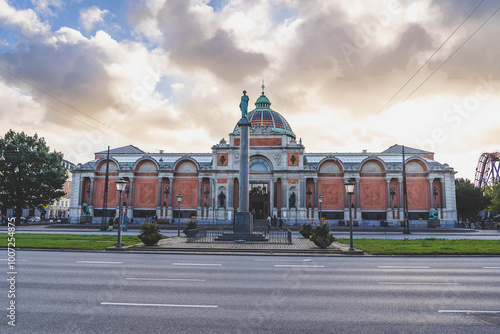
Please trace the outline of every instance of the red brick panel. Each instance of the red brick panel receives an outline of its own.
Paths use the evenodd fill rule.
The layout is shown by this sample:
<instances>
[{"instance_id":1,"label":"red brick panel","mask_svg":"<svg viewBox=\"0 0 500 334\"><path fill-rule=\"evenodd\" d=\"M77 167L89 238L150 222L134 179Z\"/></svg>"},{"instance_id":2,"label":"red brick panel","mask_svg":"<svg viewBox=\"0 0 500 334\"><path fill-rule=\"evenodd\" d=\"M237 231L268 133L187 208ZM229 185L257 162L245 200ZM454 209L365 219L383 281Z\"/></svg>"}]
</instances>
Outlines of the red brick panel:
<instances>
[{"instance_id":1,"label":"red brick panel","mask_svg":"<svg viewBox=\"0 0 500 334\"><path fill-rule=\"evenodd\" d=\"M221 179L217 179L217 183L220 184L227 184L228 182L227 178L219 178Z\"/></svg>"},{"instance_id":2,"label":"red brick panel","mask_svg":"<svg viewBox=\"0 0 500 334\"><path fill-rule=\"evenodd\" d=\"M443 207L442 202L442 194L441 183L439 179L435 179L433 183L433 190L435 186L436 190L437 188L437 195L435 198L434 206L435 206L436 208L438 203L441 208ZM432 191L434 192L434 190Z\"/></svg>"},{"instance_id":3,"label":"red brick panel","mask_svg":"<svg viewBox=\"0 0 500 334\"><path fill-rule=\"evenodd\" d=\"M239 181L240 180L236 179L234 181L234 186L233 191L234 189L233 196L233 207L234 209L238 209L239 207Z\"/></svg>"},{"instance_id":4,"label":"red brick panel","mask_svg":"<svg viewBox=\"0 0 500 334\"><path fill-rule=\"evenodd\" d=\"M141 179L143 178L135 178L133 185L133 193L134 191L133 200L133 208L156 208L158 201L158 179L154 178L148 179L150 178Z\"/></svg>"},{"instance_id":5,"label":"red brick panel","mask_svg":"<svg viewBox=\"0 0 500 334\"><path fill-rule=\"evenodd\" d=\"M250 138L249 146L281 146L282 144L282 139L280 138ZM234 138L234 146L239 146L240 144L240 138Z\"/></svg>"},{"instance_id":6,"label":"red brick panel","mask_svg":"<svg viewBox=\"0 0 500 334\"><path fill-rule=\"evenodd\" d=\"M342 178L318 178L318 194L323 196L322 210L343 210L345 205L344 200L344 183Z\"/></svg>"},{"instance_id":7,"label":"red brick panel","mask_svg":"<svg viewBox=\"0 0 500 334\"><path fill-rule=\"evenodd\" d=\"M205 206L205 203L209 208L211 205L210 200L211 196L210 196L212 191L210 188L210 180L207 178L203 178L202 183L202 206ZM206 191L208 191L208 194L205 194Z\"/></svg>"},{"instance_id":8,"label":"red brick panel","mask_svg":"<svg viewBox=\"0 0 500 334\"><path fill-rule=\"evenodd\" d=\"M395 189L395 195L393 200L391 196L391 208L394 208L394 205L395 203L398 209L400 205L400 198L399 181L396 179L392 179L390 183L390 187Z\"/></svg>"},{"instance_id":9,"label":"red brick panel","mask_svg":"<svg viewBox=\"0 0 500 334\"><path fill-rule=\"evenodd\" d=\"M100 177L95 179L94 184L94 188L93 201L94 207L99 207L100 209L103 205L104 189L105 179L104 177ZM118 205L118 192L116 188L115 181L117 181L117 178L109 178L108 183L108 195L107 208L116 208ZM122 202L126 199L126 195L122 191Z\"/></svg>"},{"instance_id":10,"label":"red brick panel","mask_svg":"<svg viewBox=\"0 0 500 334\"><path fill-rule=\"evenodd\" d=\"M170 183L168 178L163 178L162 181L161 199L161 203L162 207L164 202L168 208L169 202L169 197L175 194L172 193L172 187ZM165 193L165 188L168 187L169 189L169 194L168 197Z\"/></svg>"},{"instance_id":11,"label":"red brick panel","mask_svg":"<svg viewBox=\"0 0 500 334\"><path fill-rule=\"evenodd\" d=\"M295 152L293 153L288 153L288 166L299 166L299 153Z\"/></svg>"},{"instance_id":12,"label":"red brick panel","mask_svg":"<svg viewBox=\"0 0 500 334\"><path fill-rule=\"evenodd\" d=\"M311 204L311 208L315 208L315 199L314 194L315 196L314 187L314 180L312 179L307 179L306 184L306 194L309 190L312 194L309 196L306 195L306 205L308 209Z\"/></svg>"},{"instance_id":13,"label":"red brick panel","mask_svg":"<svg viewBox=\"0 0 500 334\"><path fill-rule=\"evenodd\" d=\"M181 209L196 209L198 205L198 182L199 184L198 178L174 178L174 193L176 197L179 193L183 196L181 204ZM178 203L175 196L175 207L178 207Z\"/></svg>"},{"instance_id":14,"label":"red brick panel","mask_svg":"<svg viewBox=\"0 0 500 334\"><path fill-rule=\"evenodd\" d=\"M419 179L407 177L407 186L408 204L409 210L422 210L424 211L429 210L430 194L429 183L427 179Z\"/></svg>"},{"instance_id":15,"label":"red brick panel","mask_svg":"<svg viewBox=\"0 0 500 334\"><path fill-rule=\"evenodd\" d=\"M228 154L226 153L218 153L217 156L217 166L228 166Z\"/></svg>"},{"instance_id":16,"label":"red brick panel","mask_svg":"<svg viewBox=\"0 0 500 334\"><path fill-rule=\"evenodd\" d=\"M280 179L278 179L276 183L276 198L277 200L275 205L278 210L281 210L282 206L282 180Z\"/></svg>"},{"instance_id":17,"label":"red brick panel","mask_svg":"<svg viewBox=\"0 0 500 334\"><path fill-rule=\"evenodd\" d=\"M364 179L364 178L360 180L361 210L387 210L387 183L385 179Z\"/></svg>"}]
</instances>

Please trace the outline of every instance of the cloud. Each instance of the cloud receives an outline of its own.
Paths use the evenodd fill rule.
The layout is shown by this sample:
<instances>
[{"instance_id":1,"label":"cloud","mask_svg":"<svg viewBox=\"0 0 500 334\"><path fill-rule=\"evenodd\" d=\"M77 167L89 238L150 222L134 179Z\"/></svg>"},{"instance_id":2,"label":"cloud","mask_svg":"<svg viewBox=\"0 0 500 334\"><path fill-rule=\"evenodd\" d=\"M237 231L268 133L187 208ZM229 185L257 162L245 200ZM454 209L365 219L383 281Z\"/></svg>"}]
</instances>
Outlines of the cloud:
<instances>
[{"instance_id":1,"label":"cloud","mask_svg":"<svg viewBox=\"0 0 500 334\"><path fill-rule=\"evenodd\" d=\"M101 10L96 6L92 6L92 7L80 10L80 14L79 23L83 26L84 30L88 32L93 30L94 26L100 23L104 22L104 17L110 12L107 10Z\"/></svg>"},{"instance_id":2,"label":"cloud","mask_svg":"<svg viewBox=\"0 0 500 334\"><path fill-rule=\"evenodd\" d=\"M0 26L15 34L15 44L9 34L1 39L9 44L0 57L0 65L32 85L0 71L2 82L21 91L23 95L0 87L3 105L18 112L20 117L7 123L19 128L31 128L29 114L33 112L33 122L56 143L75 156L73 148L78 147L79 155L102 150L109 144L123 145L133 144L146 151L161 149L174 152L208 152L211 146L232 131L238 119L241 91L246 88L252 104L259 97L262 79L266 84L266 94L272 103L272 108L287 118L297 136L302 138L308 152L380 151L396 143L428 149L430 139L437 157L444 156L448 163L461 171L470 168L461 161L460 154L470 157L479 149L473 145L492 146L492 141L478 139L468 125L482 128L476 121L487 119L486 133L492 134L499 125L495 103L500 91L499 65L495 57L500 51L496 38L499 23L492 19L430 79L405 102L400 103L455 51L496 8L491 0L487 0L474 15L390 104L381 109L475 7L468 1L356 1L236 0L220 2L214 9L207 0L144 0L131 3L125 23L112 6L101 9L96 6L80 10L80 29L65 27L52 31L49 23L40 18L47 9L64 11L64 6L46 7L59 1L41 1L32 9L17 9L0 0ZM482 79L486 78L492 89L468 119L462 116L459 129L447 111L473 96ZM111 20L133 33L124 38L113 36ZM448 138L442 142L433 138L434 129L442 129ZM57 109L71 116L67 117L51 108ZM71 117L88 123L89 128Z\"/></svg>"},{"instance_id":3,"label":"cloud","mask_svg":"<svg viewBox=\"0 0 500 334\"><path fill-rule=\"evenodd\" d=\"M30 38L36 35L43 35L47 34L50 30L50 25L40 20L35 11L31 9L17 10L14 7L10 6L6 0L0 0L0 21L2 25L6 25L11 26L20 31L22 35Z\"/></svg>"},{"instance_id":4,"label":"cloud","mask_svg":"<svg viewBox=\"0 0 500 334\"><path fill-rule=\"evenodd\" d=\"M47 16L56 16L55 10L59 10L64 7L64 3L60 0L31 0L32 3L36 12Z\"/></svg>"}]
</instances>

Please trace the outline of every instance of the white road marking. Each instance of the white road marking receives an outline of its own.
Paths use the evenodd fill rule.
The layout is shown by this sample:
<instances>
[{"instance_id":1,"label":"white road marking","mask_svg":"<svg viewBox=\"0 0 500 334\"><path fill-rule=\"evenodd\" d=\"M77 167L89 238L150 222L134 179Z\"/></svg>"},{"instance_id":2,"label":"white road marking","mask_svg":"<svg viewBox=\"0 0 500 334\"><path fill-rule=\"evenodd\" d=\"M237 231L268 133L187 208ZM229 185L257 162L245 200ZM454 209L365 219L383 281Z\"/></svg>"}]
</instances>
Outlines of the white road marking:
<instances>
[{"instance_id":1,"label":"white road marking","mask_svg":"<svg viewBox=\"0 0 500 334\"><path fill-rule=\"evenodd\" d=\"M483 267L483 269L500 269L500 267Z\"/></svg>"},{"instance_id":2,"label":"white road marking","mask_svg":"<svg viewBox=\"0 0 500 334\"><path fill-rule=\"evenodd\" d=\"M282 267L299 268L324 268L324 266L322 265L273 265L276 267Z\"/></svg>"},{"instance_id":3,"label":"white road marking","mask_svg":"<svg viewBox=\"0 0 500 334\"><path fill-rule=\"evenodd\" d=\"M27 262L27 260L17 260L17 259L13 262ZM8 261L8 259L0 259L0 261Z\"/></svg>"},{"instance_id":4,"label":"white road marking","mask_svg":"<svg viewBox=\"0 0 500 334\"><path fill-rule=\"evenodd\" d=\"M97 261L75 261L78 263L95 264L123 264L123 262L113 262Z\"/></svg>"},{"instance_id":5,"label":"white road marking","mask_svg":"<svg viewBox=\"0 0 500 334\"><path fill-rule=\"evenodd\" d=\"M292 260L270 259L254 259L254 261L259 262L309 262L312 260L310 259L296 260Z\"/></svg>"},{"instance_id":6,"label":"white road marking","mask_svg":"<svg viewBox=\"0 0 500 334\"><path fill-rule=\"evenodd\" d=\"M170 304L152 304L132 303L119 303L105 302L101 302L101 305L125 306L136 306L157 307L175 307L196 308L216 308L219 306L215 305L190 305Z\"/></svg>"},{"instance_id":7,"label":"white road marking","mask_svg":"<svg viewBox=\"0 0 500 334\"><path fill-rule=\"evenodd\" d=\"M125 278L128 280L132 280L151 281L178 281L195 282L205 282L205 280L199 279L177 279L159 278Z\"/></svg>"},{"instance_id":8,"label":"white road marking","mask_svg":"<svg viewBox=\"0 0 500 334\"><path fill-rule=\"evenodd\" d=\"M476 310L438 310L439 313L491 313L495 314L496 313L500 313L500 309L499 311L494 311Z\"/></svg>"},{"instance_id":9,"label":"white road marking","mask_svg":"<svg viewBox=\"0 0 500 334\"><path fill-rule=\"evenodd\" d=\"M428 266L376 266L380 269L430 269L430 267Z\"/></svg>"},{"instance_id":10,"label":"white road marking","mask_svg":"<svg viewBox=\"0 0 500 334\"><path fill-rule=\"evenodd\" d=\"M222 264L211 264L195 263L174 263L171 265L188 266L222 266Z\"/></svg>"},{"instance_id":11,"label":"white road marking","mask_svg":"<svg viewBox=\"0 0 500 334\"><path fill-rule=\"evenodd\" d=\"M420 283L416 282L378 282L379 284L384 285L458 285L461 283L448 283L430 282L424 282Z\"/></svg>"}]
</instances>

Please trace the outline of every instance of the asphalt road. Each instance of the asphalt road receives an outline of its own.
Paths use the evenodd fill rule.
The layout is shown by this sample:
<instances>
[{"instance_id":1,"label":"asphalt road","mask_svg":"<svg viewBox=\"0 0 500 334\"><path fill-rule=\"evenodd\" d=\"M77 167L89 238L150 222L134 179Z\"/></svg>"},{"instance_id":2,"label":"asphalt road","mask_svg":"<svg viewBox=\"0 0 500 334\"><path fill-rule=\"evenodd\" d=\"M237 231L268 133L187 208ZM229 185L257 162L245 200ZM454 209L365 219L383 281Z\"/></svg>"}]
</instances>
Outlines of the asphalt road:
<instances>
[{"instance_id":1,"label":"asphalt road","mask_svg":"<svg viewBox=\"0 0 500 334\"><path fill-rule=\"evenodd\" d=\"M15 281L16 329L6 325L9 284L5 278L0 281L1 311L0 333L427 333L483 333L499 333L500 326L483 322L498 323L500 315L500 257L339 257L131 254L97 252L37 251L17 250ZM8 278L7 253L2 251L0 263L4 276ZM478 312L474 317L466 312Z\"/></svg>"}]
</instances>

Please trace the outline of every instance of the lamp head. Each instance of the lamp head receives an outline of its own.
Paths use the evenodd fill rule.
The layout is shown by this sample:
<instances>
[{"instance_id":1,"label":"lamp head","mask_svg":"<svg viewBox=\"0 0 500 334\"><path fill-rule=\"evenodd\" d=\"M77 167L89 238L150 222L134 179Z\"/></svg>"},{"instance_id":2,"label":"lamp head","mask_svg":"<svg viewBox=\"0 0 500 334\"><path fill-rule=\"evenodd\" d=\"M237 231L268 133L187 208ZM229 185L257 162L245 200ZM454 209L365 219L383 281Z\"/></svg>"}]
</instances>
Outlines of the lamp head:
<instances>
[{"instance_id":1,"label":"lamp head","mask_svg":"<svg viewBox=\"0 0 500 334\"><path fill-rule=\"evenodd\" d=\"M350 180L349 179L346 183L345 181L345 189L347 194L352 195L354 192L355 183Z\"/></svg>"},{"instance_id":2,"label":"lamp head","mask_svg":"<svg viewBox=\"0 0 500 334\"><path fill-rule=\"evenodd\" d=\"M120 192L124 190L126 185L129 183L123 179L123 177L122 176L119 180L115 181L116 186L118 191Z\"/></svg>"}]
</instances>

